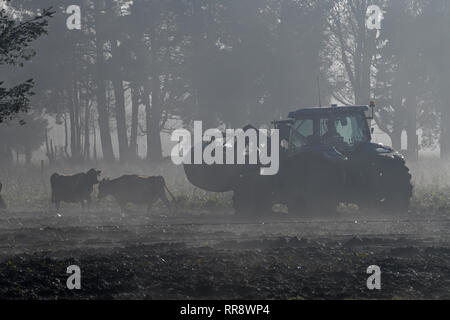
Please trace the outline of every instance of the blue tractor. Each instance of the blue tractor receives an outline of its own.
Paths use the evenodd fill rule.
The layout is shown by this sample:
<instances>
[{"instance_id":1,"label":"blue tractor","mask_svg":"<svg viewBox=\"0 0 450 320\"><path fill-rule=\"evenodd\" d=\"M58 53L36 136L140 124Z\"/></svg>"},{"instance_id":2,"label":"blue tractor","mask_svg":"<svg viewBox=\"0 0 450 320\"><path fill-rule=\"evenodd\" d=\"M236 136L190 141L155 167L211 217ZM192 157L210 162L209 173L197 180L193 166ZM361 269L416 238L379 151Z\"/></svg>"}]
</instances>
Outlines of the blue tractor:
<instances>
[{"instance_id":1,"label":"blue tractor","mask_svg":"<svg viewBox=\"0 0 450 320\"><path fill-rule=\"evenodd\" d=\"M306 108L289 113L287 120L272 122L280 134L280 166L278 174L271 176L263 176L259 174L260 165L238 165L232 166L208 165L184 165L188 181L205 190L219 192L233 191L234 208L237 214L257 216L271 211L274 204L285 204L290 213L302 215L329 215L334 213L339 203L355 204L364 212L381 212L395 214L402 214L408 212L412 191L411 176L402 155L389 147L371 142L371 131L368 121L374 117L367 117L369 106L349 106L339 107L334 105L330 107ZM371 104L373 114L374 103Z\"/></svg>"}]
</instances>

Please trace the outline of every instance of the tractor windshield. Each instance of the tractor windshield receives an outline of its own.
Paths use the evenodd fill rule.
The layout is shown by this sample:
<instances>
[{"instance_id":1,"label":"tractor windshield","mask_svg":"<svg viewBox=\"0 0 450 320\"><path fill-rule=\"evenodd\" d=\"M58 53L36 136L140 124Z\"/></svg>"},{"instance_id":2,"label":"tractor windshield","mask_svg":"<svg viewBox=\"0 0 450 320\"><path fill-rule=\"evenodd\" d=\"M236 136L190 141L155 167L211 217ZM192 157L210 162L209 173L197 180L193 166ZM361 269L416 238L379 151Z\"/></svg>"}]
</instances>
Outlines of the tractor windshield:
<instances>
[{"instance_id":1,"label":"tractor windshield","mask_svg":"<svg viewBox=\"0 0 450 320\"><path fill-rule=\"evenodd\" d=\"M370 141L370 135L365 117L361 114L357 113L348 113L350 114L334 115L335 114L320 119L320 139L322 143L346 149L351 148L362 142Z\"/></svg>"},{"instance_id":2,"label":"tractor windshield","mask_svg":"<svg viewBox=\"0 0 450 320\"><path fill-rule=\"evenodd\" d=\"M359 144L363 142L368 142L371 140L370 133L364 113L349 112L345 113L332 113L316 115L310 115L307 117L297 119L291 124L290 137L290 150L295 153L301 150L305 147L323 144L335 147L341 151L352 149Z\"/></svg>"},{"instance_id":3,"label":"tractor windshield","mask_svg":"<svg viewBox=\"0 0 450 320\"><path fill-rule=\"evenodd\" d=\"M313 131L314 123L313 119L303 119L299 120L292 124L291 139L293 149L297 150L309 144L311 144L311 140L314 134L314 129Z\"/></svg>"}]
</instances>

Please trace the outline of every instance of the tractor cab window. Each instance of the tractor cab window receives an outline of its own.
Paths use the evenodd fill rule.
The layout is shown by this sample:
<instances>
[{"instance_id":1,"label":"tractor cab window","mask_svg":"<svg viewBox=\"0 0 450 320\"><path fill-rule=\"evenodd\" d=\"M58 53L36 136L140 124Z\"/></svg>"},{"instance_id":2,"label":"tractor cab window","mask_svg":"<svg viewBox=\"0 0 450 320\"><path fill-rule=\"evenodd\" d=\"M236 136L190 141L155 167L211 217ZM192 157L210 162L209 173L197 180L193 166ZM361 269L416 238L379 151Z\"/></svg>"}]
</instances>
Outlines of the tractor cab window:
<instances>
[{"instance_id":1,"label":"tractor cab window","mask_svg":"<svg viewBox=\"0 0 450 320\"><path fill-rule=\"evenodd\" d=\"M291 147L293 150L297 150L311 143L314 133L314 123L312 119L300 119L302 120L297 120L292 124L291 129Z\"/></svg>"},{"instance_id":2,"label":"tractor cab window","mask_svg":"<svg viewBox=\"0 0 450 320\"><path fill-rule=\"evenodd\" d=\"M320 131L321 141L326 144L338 147L349 148L353 147L357 144L368 140L368 133L365 132L366 127L363 122L365 120L360 114L352 114L326 118L320 120Z\"/></svg>"}]
</instances>

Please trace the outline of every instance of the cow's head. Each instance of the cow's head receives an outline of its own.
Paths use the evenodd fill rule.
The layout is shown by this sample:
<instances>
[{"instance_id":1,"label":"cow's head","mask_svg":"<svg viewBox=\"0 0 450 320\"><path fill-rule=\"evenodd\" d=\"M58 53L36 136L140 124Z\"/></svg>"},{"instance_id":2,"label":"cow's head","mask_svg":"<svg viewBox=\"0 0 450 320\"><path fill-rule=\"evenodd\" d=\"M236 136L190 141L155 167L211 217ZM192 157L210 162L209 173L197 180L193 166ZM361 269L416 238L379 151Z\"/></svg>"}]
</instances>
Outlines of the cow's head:
<instances>
[{"instance_id":1,"label":"cow's head","mask_svg":"<svg viewBox=\"0 0 450 320\"><path fill-rule=\"evenodd\" d=\"M99 170L91 169L86 173L89 178L90 183L94 184L98 184L99 182L99 180L98 180L101 174L101 171Z\"/></svg>"},{"instance_id":2,"label":"cow's head","mask_svg":"<svg viewBox=\"0 0 450 320\"><path fill-rule=\"evenodd\" d=\"M104 198L110 194L111 184L111 183L110 179L103 179L103 180L99 182L99 187L98 198L100 199Z\"/></svg>"}]
</instances>

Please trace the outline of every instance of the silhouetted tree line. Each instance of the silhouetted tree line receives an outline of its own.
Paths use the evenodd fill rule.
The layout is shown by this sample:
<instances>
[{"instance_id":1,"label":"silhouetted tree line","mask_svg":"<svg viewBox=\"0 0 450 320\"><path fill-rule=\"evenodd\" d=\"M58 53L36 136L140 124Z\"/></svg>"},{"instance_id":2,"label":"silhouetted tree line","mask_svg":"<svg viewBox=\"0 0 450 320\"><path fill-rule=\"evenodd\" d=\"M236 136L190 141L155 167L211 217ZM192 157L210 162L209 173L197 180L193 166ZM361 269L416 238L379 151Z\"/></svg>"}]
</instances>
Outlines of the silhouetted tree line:
<instances>
[{"instance_id":1,"label":"silhouetted tree line","mask_svg":"<svg viewBox=\"0 0 450 320\"><path fill-rule=\"evenodd\" d=\"M1 96L5 94L12 99L17 96L8 89L0 91L0 116L7 117L31 105L33 112L24 119L28 124L9 129L8 140L0 127L0 157L11 157L11 150L30 156L30 151L45 143L50 160L63 156L75 162L89 161L101 156L106 162L138 160L138 136L146 136L146 159L154 163L162 160L161 132L169 132L176 126L189 127L193 120L202 120L205 127L227 126L235 128L246 124L269 125L271 120L285 118L288 112L297 108L330 104L332 100L345 104L366 104L375 98L378 108L375 119L378 127L390 137L394 148L401 149L401 134L406 131L408 157L416 160L419 148L440 145L442 158L450 155L450 4L445 0L206 0L77 0L41 0L12 0L9 5L17 13L11 18L3 10L0 16L0 64L10 63L3 56L6 29L10 19L15 25L28 20L39 28L30 34L25 47L15 49L23 60L29 60L23 69L7 69L2 74L8 84L22 81L19 106ZM385 12L381 30L369 30L366 25L366 9L371 4L379 5ZM50 117L65 128L65 144L58 149L53 139L46 133ZM81 7L81 30L66 29L67 7L75 3ZM27 55L29 42L42 34L47 27L49 34L32 43L37 55ZM29 78L34 78L36 95L28 102L33 83L23 81ZM40 8L53 7L56 12L50 20L48 13ZM20 132L31 137L29 142L21 138ZM113 151L113 141L117 141L118 149ZM423 136L419 144L418 131Z\"/></svg>"}]
</instances>

